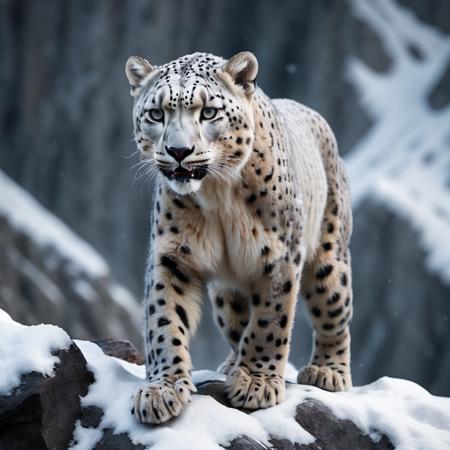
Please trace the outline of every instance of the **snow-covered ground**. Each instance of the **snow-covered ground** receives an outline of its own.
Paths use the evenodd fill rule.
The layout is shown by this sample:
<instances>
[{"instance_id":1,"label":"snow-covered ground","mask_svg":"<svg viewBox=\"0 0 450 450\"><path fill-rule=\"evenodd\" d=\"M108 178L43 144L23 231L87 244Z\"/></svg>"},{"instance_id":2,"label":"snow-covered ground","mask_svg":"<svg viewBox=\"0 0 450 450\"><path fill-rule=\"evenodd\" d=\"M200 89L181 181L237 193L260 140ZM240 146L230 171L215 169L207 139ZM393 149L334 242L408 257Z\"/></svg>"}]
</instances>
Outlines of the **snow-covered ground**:
<instances>
[{"instance_id":1,"label":"snow-covered ground","mask_svg":"<svg viewBox=\"0 0 450 450\"><path fill-rule=\"evenodd\" d=\"M247 414L225 406L208 396L194 395L192 401L180 416L166 426L151 426L138 424L131 415L131 397L144 376L144 368L105 355L97 345L84 341L76 341L95 376L96 382L90 386L89 392L81 401L84 406L94 405L103 409L104 415L98 428L84 428L77 422L72 450L90 450L101 437L103 428L110 428L116 433L127 432L134 443L149 446L154 450L193 450L217 450L239 436L244 435L266 444L270 434L302 444L312 443L315 439L294 420L297 405L306 399L315 399L327 405L338 418L351 420L365 433L375 440L385 433L398 450L442 450L450 448L450 398L434 397L415 383L385 377L367 386L353 388L350 392L331 393L312 387L292 384L287 387L286 401L276 407ZM70 340L65 332L57 327L45 325L27 327L16 323L5 313L0 312L0 394L7 394L18 384L20 374L34 370L48 375L52 373L52 365L55 361L50 351L60 348L68 348ZM208 379L223 380L223 376L209 371L194 372L194 382L199 383ZM291 366L287 378L295 377L295 372Z\"/></svg>"},{"instance_id":2,"label":"snow-covered ground","mask_svg":"<svg viewBox=\"0 0 450 450\"><path fill-rule=\"evenodd\" d=\"M418 385L408 381L385 377L369 385L355 388L351 392L331 393L310 386L288 385L285 400L281 405L249 414L226 407L210 397L194 395L191 403L177 420L166 426L153 427L137 424L130 413L132 395L144 376L144 368L106 356L96 345L88 342L77 342L99 382L93 384L88 394L82 401L84 405L99 405L105 412L101 425L105 428L111 428L117 433L128 432L133 442L150 446L155 450L218 450L241 434L268 445L268 434L300 444L314 443L314 438L294 420L296 408L305 399L316 399L327 405L338 418L351 420L366 434L371 435L375 441L382 434L386 434L398 450L448 450L450 446L450 398L434 397ZM77 444L72 450L89 450L97 438L89 429L83 429L78 423L76 431ZM197 375L194 371L194 383ZM214 372L210 378L215 378Z\"/></svg>"},{"instance_id":3,"label":"snow-covered ground","mask_svg":"<svg viewBox=\"0 0 450 450\"><path fill-rule=\"evenodd\" d=\"M352 150L346 159L349 174L354 206L358 207L368 196L379 200L395 213L404 216L419 233L422 244L427 254L426 264L429 270L437 273L446 283L450 284L450 184L450 104L437 108L432 107L430 98L450 65L450 36L443 33L436 28L421 22L408 9L400 7L394 0L351 0L353 12L376 33L391 63L389 68L382 73L374 71L359 59L351 58L348 65L348 78L357 90L361 103L374 121L374 125Z\"/></svg>"}]
</instances>

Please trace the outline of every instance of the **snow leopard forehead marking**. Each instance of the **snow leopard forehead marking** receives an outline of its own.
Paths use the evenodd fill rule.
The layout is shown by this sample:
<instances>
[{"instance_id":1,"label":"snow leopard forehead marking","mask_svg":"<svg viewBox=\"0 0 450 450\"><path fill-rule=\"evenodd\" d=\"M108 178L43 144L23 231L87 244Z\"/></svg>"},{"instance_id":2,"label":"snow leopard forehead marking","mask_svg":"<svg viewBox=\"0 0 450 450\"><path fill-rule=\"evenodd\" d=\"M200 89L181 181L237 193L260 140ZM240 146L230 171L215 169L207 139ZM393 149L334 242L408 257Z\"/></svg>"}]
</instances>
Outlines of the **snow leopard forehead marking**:
<instances>
[{"instance_id":1,"label":"snow leopard forehead marking","mask_svg":"<svg viewBox=\"0 0 450 450\"><path fill-rule=\"evenodd\" d=\"M168 89L167 95L169 99L167 106L170 110L174 110L180 103L184 108L189 109L194 106L194 97L199 87L203 87L212 98L220 92L220 86L217 80L214 76L218 69L226 62L221 58L210 54L202 53L196 53L191 55L187 55L158 67L158 75L155 79L148 94L150 96L152 104L158 104L158 96L164 89Z\"/></svg>"}]
</instances>

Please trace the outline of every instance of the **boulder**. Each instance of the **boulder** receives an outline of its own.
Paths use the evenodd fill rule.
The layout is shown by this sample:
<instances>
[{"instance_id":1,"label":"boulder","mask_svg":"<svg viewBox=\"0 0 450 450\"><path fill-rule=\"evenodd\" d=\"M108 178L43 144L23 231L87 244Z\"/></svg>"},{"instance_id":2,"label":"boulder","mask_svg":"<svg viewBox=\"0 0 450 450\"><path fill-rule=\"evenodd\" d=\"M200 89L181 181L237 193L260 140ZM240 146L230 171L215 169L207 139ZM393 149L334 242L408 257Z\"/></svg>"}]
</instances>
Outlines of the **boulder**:
<instances>
[{"instance_id":1,"label":"boulder","mask_svg":"<svg viewBox=\"0 0 450 450\"><path fill-rule=\"evenodd\" d=\"M76 345L72 344L68 350L60 350L54 353L60 360L54 367L54 375L50 378L36 372L25 374L21 377L21 383L8 395L0 395L0 450L39 450L43 449L64 450L71 444L77 444L73 439L73 434L77 420L83 428L99 428L104 412L100 407L93 405L81 407L80 398L86 395L89 389L89 385L95 381L92 373L88 371L85 358ZM384 435L377 443L366 436L350 421L337 419L324 404L314 399L310 399L297 405L295 420L306 430L316 438L315 443L308 445L299 445L274 436L270 438L271 448L279 450L318 449L346 450L355 448L363 450L386 450L395 448ZM133 444L127 433L114 434L113 430L106 428L102 430L102 436L95 445L94 450L144 450L145 446ZM131 362L142 362L142 357L129 341L108 339L98 342L105 353ZM225 406L230 406L225 393L225 385L223 381L206 381L197 385L199 395L209 395ZM234 439L226 448L230 450L269 450L266 446L244 435Z\"/></svg>"},{"instance_id":2,"label":"boulder","mask_svg":"<svg viewBox=\"0 0 450 450\"><path fill-rule=\"evenodd\" d=\"M96 340L94 341L103 351L107 355L119 358L128 362L140 365L144 364L145 361L143 356L130 341L126 340L114 339L110 338L108 339Z\"/></svg>"},{"instance_id":3,"label":"boulder","mask_svg":"<svg viewBox=\"0 0 450 450\"><path fill-rule=\"evenodd\" d=\"M298 405L296 411L295 420L307 431L317 439L313 444L307 445L294 444L287 440L274 437L270 439L272 450L348 450L352 449L365 450L393 450L394 447L387 437L382 435L380 440L375 442L361 432L352 421L338 419L326 405L314 399L310 399ZM223 382L215 381L203 383L197 386L198 394L211 396L224 405L229 406L226 396ZM268 450L267 447L245 436L234 439L227 449L232 450Z\"/></svg>"},{"instance_id":4,"label":"boulder","mask_svg":"<svg viewBox=\"0 0 450 450\"><path fill-rule=\"evenodd\" d=\"M42 449L61 450L66 450L72 438L76 420L80 417L80 398L88 392L89 384L93 382L93 376L87 369L85 359L79 349L73 343L68 350L60 350L54 353L61 360L54 368L54 376L48 377L36 372L27 373L22 376L20 385L14 389L10 395L0 395L0 450L38 450Z\"/></svg>"}]
</instances>

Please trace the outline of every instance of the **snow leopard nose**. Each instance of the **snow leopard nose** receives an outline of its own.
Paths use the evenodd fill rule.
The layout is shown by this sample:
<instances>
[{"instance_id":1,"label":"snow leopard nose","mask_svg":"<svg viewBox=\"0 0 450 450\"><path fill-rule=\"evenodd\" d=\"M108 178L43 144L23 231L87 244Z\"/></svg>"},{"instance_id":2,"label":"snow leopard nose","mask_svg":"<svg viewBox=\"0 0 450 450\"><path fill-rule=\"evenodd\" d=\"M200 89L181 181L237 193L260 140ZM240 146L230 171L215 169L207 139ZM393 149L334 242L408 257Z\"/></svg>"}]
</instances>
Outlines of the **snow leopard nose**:
<instances>
[{"instance_id":1,"label":"snow leopard nose","mask_svg":"<svg viewBox=\"0 0 450 450\"><path fill-rule=\"evenodd\" d=\"M167 147L166 145L166 150L168 154L174 158L177 162L180 162L188 156L194 152L194 145L192 148L184 147Z\"/></svg>"}]
</instances>

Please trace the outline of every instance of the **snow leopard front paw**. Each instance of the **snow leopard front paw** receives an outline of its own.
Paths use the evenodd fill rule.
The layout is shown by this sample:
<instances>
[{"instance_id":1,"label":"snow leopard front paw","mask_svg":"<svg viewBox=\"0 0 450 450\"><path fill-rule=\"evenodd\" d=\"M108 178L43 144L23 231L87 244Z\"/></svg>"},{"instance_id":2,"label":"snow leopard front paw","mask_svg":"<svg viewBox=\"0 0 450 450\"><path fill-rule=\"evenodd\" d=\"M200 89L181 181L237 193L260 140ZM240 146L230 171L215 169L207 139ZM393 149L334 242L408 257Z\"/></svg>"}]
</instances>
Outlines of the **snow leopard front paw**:
<instances>
[{"instance_id":1,"label":"snow leopard front paw","mask_svg":"<svg viewBox=\"0 0 450 450\"><path fill-rule=\"evenodd\" d=\"M239 367L234 367L228 375L226 382L226 386L228 397L232 406L234 407L253 410L270 407L280 403L284 400L285 392L285 388L284 379L278 375L268 375L258 372L259 373L250 372L247 368Z\"/></svg>"},{"instance_id":2,"label":"snow leopard front paw","mask_svg":"<svg viewBox=\"0 0 450 450\"><path fill-rule=\"evenodd\" d=\"M350 389L352 386L351 376L348 367L340 366L339 368L324 366L320 366L312 364L301 369L298 374L297 379L298 383L316 386L327 391L336 392Z\"/></svg>"},{"instance_id":3,"label":"snow leopard front paw","mask_svg":"<svg viewBox=\"0 0 450 450\"><path fill-rule=\"evenodd\" d=\"M179 415L183 407L190 399L191 392L196 392L196 389L191 380L185 377L174 380L165 379L153 382L148 382L139 387L134 396L131 412L139 422L155 424L163 423Z\"/></svg>"}]
</instances>

